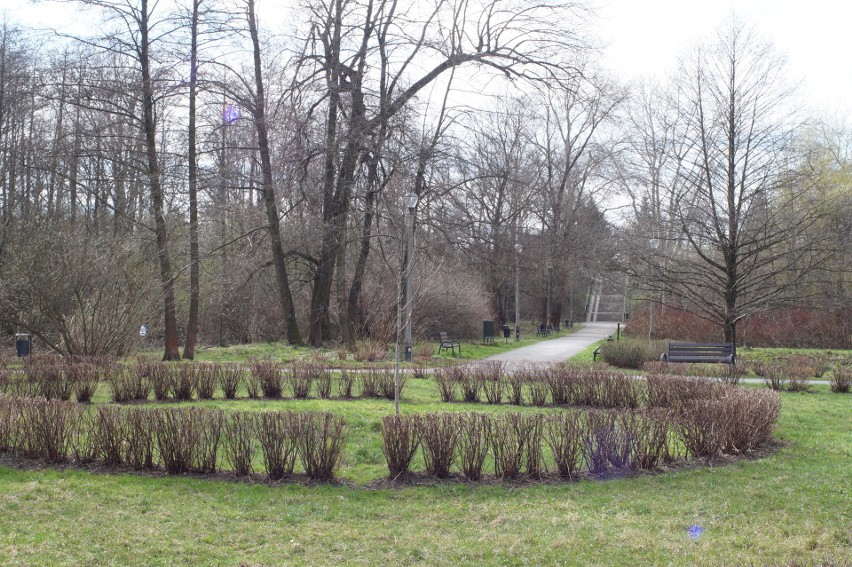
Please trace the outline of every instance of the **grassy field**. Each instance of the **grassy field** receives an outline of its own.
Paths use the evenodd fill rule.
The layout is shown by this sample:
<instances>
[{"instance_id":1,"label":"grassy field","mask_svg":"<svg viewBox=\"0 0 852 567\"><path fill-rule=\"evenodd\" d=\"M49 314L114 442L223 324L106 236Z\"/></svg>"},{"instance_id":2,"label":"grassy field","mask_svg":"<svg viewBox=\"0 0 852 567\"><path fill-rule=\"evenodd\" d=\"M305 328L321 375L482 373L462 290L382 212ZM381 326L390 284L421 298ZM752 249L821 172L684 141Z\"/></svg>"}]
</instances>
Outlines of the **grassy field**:
<instances>
[{"instance_id":1,"label":"grassy field","mask_svg":"<svg viewBox=\"0 0 852 567\"><path fill-rule=\"evenodd\" d=\"M338 350L291 346L280 342L239 345L206 347L198 349L196 360L203 362L244 362L252 358L268 358L278 361L287 362L319 356L340 367L359 366L364 364L356 361L353 353L348 353L347 358L343 361ZM415 343L412 350L415 355L422 353L431 353L428 357L420 356L420 363L429 366L439 366L451 361L461 362L481 359L521 347L528 346L542 341L567 335L579 329L583 326L579 324L570 329L562 329L546 337L538 337L532 328L522 334L521 341L515 342L513 337L506 342L501 336L490 342L486 343L481 340L463 339L461 354L454 355L443 350L439 356L437 341ZM389 364L394 362L393 351L385 353L385 359L377 362ZM161 350L146 350L141 354L156 357L163 355Z\"/></svg>"},{"instance_id":2,"label":"grassy field","mask_svg":"<svg viewBox=\"0 0 852 567\"><path fill-rule=\"evenodd\" d=\"M349 438L341 485L306 486L299 484L264 485L189 477L142 476L51 468L0 468L0 562L4 564L283 564L308 565L400 563L417 565L666 564L692 565L773 564L785 562L852 561L852 494L849 489L849 470L852 458L852 396L831 394L826 387L814 387L809 394L782 393L783 408L776 437L785 445L768 457L707 468L685 468L656 475L602 481L506 486L470 485L454 480L441 485L383 488L369 482L387 473L380 448L379 419L391 412L391 402L372 400L336 401L211 401L197 405L246 409L325 409L345 416ZM404 392L404 411L443 411L431 380L410 380ZM451 410L512 411L513 407L453 404Z\"/></svg>"}]
</instances>

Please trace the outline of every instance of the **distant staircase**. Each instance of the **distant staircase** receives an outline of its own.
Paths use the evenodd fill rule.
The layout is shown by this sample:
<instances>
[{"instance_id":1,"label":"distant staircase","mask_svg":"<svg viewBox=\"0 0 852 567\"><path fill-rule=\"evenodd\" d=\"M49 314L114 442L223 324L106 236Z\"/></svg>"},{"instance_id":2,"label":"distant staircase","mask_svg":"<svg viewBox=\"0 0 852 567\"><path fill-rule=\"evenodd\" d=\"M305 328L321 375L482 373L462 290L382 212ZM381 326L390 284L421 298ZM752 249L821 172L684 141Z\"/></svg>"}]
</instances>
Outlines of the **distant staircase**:
<instances>
[{"instance_id":1,"label":"distant staircase","mask_svg":"<svg viewBox=\"0 0 852 567\"><path fill-rule=\"evenodd\" d=\"M612 283L617 281L616 277L596 277L590 287L590 291L586 314L586 322L623 322L625 298L623 287Z\"/></svg>"}]
</instances>

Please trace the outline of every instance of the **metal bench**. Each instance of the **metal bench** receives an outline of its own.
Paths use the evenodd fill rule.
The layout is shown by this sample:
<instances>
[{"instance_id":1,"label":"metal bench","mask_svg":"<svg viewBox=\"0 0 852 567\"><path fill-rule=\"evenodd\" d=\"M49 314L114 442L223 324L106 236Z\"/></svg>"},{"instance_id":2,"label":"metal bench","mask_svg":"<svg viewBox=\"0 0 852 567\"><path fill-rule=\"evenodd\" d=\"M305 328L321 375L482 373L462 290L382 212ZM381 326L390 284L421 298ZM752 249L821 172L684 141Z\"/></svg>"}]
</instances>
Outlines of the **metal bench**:
<instances>
[{"instance_id":1,"label":"metal bench","mask_svg":"<svg viewBox=\"0 0 852 567\"><path fill-rule=\"evenodd\" d=\"M705 363L720 363L735 364L734 344L730 343L692 343L672 342L667 345L667 352L661 355L660 360L668 362Z\"/></svg>"},{"instance_id":2,"label":"metal bench","mask_svg":"<svg viewBox=\"0 0 852 567\"><path fill-rule=\"evenodd\" d=\"M444 350L450 350L455 357L455 350L457 347L460 355L461 352L461 345L459 340L455 339L451 339L446 332L439 332L439 354Z\"/></svg>"},{"instance_id":3,"label":"metal bench","mask_svg":"<svg viewBox=\"0 0 852 567\"><path fill-rule=\"evenodd\" d=\"M537 329L537 336L548 336L551 334L552 330L549 326L542 322L543 323L540 323Z\"/></svg>"}]
</instances>

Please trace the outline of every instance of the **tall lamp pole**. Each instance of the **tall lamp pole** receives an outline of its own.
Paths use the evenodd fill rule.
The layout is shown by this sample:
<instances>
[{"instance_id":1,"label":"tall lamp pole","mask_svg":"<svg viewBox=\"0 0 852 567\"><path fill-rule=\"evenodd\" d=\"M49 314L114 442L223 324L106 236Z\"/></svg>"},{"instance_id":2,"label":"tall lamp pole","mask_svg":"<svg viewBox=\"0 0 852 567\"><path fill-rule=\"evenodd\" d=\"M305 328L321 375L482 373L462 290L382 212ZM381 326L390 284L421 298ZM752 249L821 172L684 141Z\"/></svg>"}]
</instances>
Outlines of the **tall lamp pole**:
<instances>
[{"instance_id":1,"label":"tall lamp pole","mask_svg":"<svg viewBox=\"0 0 852 567\"><path fill-rule=\"evenodd\" d=\"M552 275L552 261L548 260L546 264L547 271L546 300L545 306L546 310L545 315L545 331L549 330L551 321L550 319L551 313L551 297Z\"/></svg>"},{"instance_id":2,"label":"tall lamp pole","mask_svg":"<svg viewBox=\"0 0 852 567\"><path fill-rule=\"evenodd\" d=\"M654 308L653 297L649 301L650 312L649 317L649 332L648 337L651 342L654 338ZM650 247L654 252L658 249L660 245L660 241L656 238L652 238L649 242Z\"/></svg>"},{"instance_id":3,"label":"tall lamp pole","mask_svg":"<svg viewBox=\"0 0 852 567\"><path fill-rule=\"evenodd\" d=\"M520 283L519 257L523 249L522 245L519 243L515 243L515 250L516 253L515 258L516 275L515 282L515 341L520 342L520 302L519 281Z\"/></svg>"},{"instance_id":4,"label":"tall lamp pole","mask_svg":"<svg viewBox=\"0 0 852 567\"><path fill-rule=\"evenodd\" d=\"M405 203L408 210L408 233L405 276L405 326L404 343L405 361L409 363L412 359L412 312L413 302L412 283L411 273L413 264L414 242L414 214L419 198L417 194L413 192L409 192L405 197Z\"/></svg>"}]
</instances>

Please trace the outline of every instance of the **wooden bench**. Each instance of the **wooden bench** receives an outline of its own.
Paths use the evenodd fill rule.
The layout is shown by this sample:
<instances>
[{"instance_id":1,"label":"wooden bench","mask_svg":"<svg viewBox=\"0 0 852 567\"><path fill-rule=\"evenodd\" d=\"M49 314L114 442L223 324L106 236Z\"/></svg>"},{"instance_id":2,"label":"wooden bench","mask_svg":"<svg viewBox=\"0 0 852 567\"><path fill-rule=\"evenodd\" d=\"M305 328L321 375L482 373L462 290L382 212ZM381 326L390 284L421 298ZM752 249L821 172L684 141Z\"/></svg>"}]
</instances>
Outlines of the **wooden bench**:
<instances>
[{"instance_id":1,"label":"wooden bench","mask_svg":"<svg viewBox=\"0 0 852 567\"><path fill-rule=\"evenodd\" d=\"M668 362L705 363L720 363L735 364L734 347L732 343L688 343L672 342L668 344L667 351L661 355L660 360Z\"/></svg>"},{"instance_id":2,"label":"wooden bench","mask_svg":"<svg viewBox=\"0 0 852 567\"><path fill-rule=\"evenodd\" d=\"M457 347L460 354L461 352L461 345L459 340L455 339L451 339L446 332L439 332L439 354L444 350L451 350L454 357L455 355L455 350Z\"/></svg>"}]
</instances>

